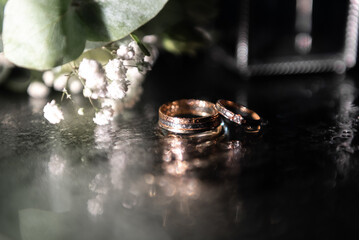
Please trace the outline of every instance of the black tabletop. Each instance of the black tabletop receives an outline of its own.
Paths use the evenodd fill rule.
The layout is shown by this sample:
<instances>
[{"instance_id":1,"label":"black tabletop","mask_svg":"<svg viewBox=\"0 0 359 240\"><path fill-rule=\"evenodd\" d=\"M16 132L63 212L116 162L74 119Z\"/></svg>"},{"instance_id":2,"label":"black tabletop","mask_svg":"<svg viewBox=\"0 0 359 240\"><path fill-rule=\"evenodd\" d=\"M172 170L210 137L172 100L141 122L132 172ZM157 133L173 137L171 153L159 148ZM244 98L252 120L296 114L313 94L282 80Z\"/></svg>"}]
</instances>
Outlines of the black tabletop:
<instances>
[{"instance_id":1,"label":"black tabletop","mask_svg":"<svg viewBox=\"0 0 359 240\"><path fill-rule=\"evenodd\" d=\"M204 54L194 57L180 57L163 53L145 80L143 95L134 108L125 110L111 125L98 126L93 123L91 106L86 110L84 117L76 115L70 103L65 103L65 110L70 116L58 125L51 125L43 117L42 109L47 100L35 100L22 95L13 95L2 91L0 101L0 239L27 239L31 240L68 239L314 239L343 239L358 235L359 198L358 141L356 135L358 118L356 74L339 75L325 74L251 78L245 78L228 69L210 54ZM256 111L264 120L262 130L256 134L246 133L239 127L224 121L225 132L217 137L200 141L191 141L184 137L163 133L157 126L159 106L166 102L183 98L203 99L214 102L218 99L227 99L241 103Z\"/></svg>"}]
</instances>

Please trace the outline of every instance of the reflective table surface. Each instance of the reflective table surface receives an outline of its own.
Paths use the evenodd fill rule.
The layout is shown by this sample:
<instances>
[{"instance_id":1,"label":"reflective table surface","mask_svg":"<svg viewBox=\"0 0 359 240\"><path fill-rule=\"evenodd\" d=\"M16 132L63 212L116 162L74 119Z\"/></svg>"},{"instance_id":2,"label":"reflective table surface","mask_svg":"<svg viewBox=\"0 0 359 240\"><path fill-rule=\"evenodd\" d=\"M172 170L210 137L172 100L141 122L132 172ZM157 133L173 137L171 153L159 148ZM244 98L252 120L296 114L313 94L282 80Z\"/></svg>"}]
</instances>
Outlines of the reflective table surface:
<instances>
[{"instance_id":1,"label":"reflective table surface","mask_svg":"<svg viewBox=\"0 0 359 240\"><path fill-rule=\"evenodd\" d=\"M92 121L91 110L89 106L84 117L78 116L70 103L65 103L66 120L58 125L51 125L42 117L42 108L48 100L34 100L22 95L13 95L1 91L0 124L0 240L107 239L343 239L358 235L359 203L358 140L356 134L358 123L358 91L355 75L319 75L269 78L246 80L229 71L208 56L200 56L196 58L181 58L163 54L145 81L143 95L135 107L124 111L113 124L106 126L96 126ZM224 121L224 131L214 136L195 139L168 134L157 127L158 108L162 103L182 98L197 98L214 102L221 98L235 101L248 106L266 120L262 130L256 134L250 134Z\"/></svg>"}]
</instances>

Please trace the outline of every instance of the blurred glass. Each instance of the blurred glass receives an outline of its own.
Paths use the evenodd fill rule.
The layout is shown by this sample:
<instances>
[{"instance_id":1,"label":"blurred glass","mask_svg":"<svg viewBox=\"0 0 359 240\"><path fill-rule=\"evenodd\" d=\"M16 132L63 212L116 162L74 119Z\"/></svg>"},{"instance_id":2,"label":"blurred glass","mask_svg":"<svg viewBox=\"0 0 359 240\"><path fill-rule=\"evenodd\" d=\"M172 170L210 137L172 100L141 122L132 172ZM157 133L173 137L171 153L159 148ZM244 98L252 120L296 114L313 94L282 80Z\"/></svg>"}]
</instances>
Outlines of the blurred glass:
<instances>
[{"instance_id":1,"label":"blurred glass","mask_svg":"<svg viewBox=\"0 0 359 240\"><path fill-rule=\"evenodd\" d=\"M310 0L266 0L262 1L258 0L249 1L243 0L240 10L241 18L239 28L239 34L236 52L237 66L241 73L249 75L294 74L300 73L331 72L343 73L356 64L357 46L359 2L352 0L346 1L330 0L326 1Z\"/></svg>"}]
</instances>

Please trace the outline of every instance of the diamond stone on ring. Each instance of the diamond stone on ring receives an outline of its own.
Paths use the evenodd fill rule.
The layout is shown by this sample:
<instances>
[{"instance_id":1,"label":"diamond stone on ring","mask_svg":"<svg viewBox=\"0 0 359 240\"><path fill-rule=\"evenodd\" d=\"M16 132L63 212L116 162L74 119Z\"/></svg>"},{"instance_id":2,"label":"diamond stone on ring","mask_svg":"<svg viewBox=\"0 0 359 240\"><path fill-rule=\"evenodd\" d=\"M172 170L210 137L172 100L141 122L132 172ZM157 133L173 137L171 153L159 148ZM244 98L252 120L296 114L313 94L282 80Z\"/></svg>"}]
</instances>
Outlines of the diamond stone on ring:
<instances>
[{"instance_id":1,"label":"diamond stone on ring","mask_svg":"<svg viewBox=\"0 0 359 240\"><path fill-rule=\"evenodd\" d=\"M216 108L221 115L233 122L239 125L244 125L248 131L258 131L260 128L262 121L261 117L255 112L249 109L243 105L227 100L226 100L221 99L216 102Z\"/></svg>"}]
</instances>

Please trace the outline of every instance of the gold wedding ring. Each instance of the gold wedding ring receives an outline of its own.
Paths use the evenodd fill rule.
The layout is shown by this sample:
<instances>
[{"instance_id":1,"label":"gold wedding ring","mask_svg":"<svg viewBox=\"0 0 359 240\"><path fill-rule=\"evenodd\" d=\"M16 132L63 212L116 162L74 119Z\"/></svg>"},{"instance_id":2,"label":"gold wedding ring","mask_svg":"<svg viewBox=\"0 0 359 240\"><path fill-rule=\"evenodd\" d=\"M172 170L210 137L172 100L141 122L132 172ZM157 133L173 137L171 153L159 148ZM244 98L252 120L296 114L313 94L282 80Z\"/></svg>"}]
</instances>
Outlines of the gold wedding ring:
<instances>
[{"instance_id":1,"label":"gold wedding ring","mask_svg":"<svg viewBox=\"0 0 359 240\"><path fill-rule=\"evenodd\" d=\"M221 124L221 120L218 112L214 104L210 102L202 100L192 99L181 99L183 100L178 100L164 104L159 108L159 120L158 125L162 128L175 133L186 133L184 134L201 132L215 129Z\"/></svg>"},{"instance_id":2,"label":"gold wedding ring","mask_svg":"<svg viewBox=\"0 0 359 240\"><path fill-rule=\"evenodd\" d=\"M216 108L221 115L233 122L239 125L243 125L245 126L247 131L255 132L260 130L260 128L262 121L261 117L255 112L253 110L249 109L243 105L227 100L226 100L221 99L216 102Z\"/></svg>"}]
</instances>

